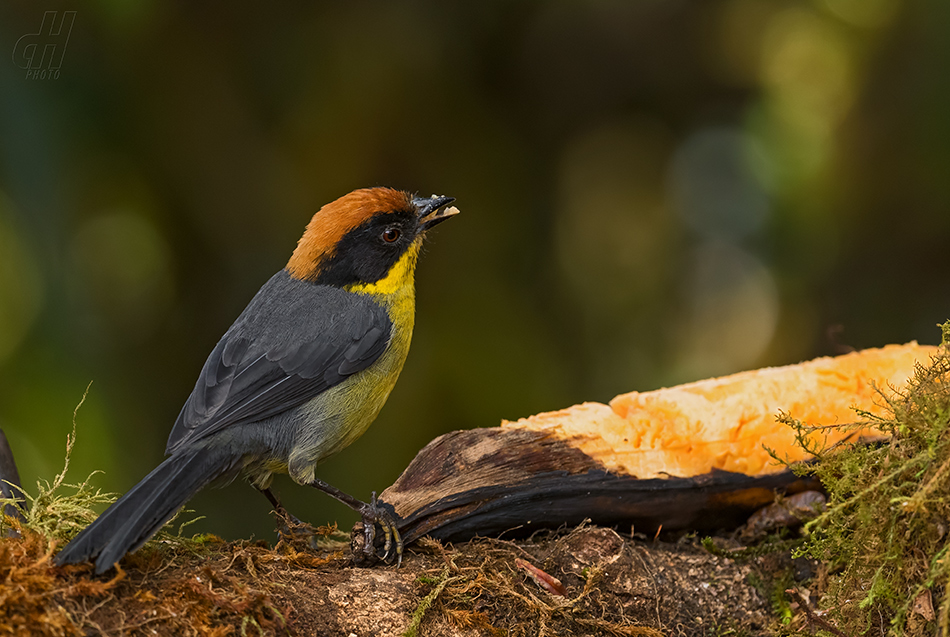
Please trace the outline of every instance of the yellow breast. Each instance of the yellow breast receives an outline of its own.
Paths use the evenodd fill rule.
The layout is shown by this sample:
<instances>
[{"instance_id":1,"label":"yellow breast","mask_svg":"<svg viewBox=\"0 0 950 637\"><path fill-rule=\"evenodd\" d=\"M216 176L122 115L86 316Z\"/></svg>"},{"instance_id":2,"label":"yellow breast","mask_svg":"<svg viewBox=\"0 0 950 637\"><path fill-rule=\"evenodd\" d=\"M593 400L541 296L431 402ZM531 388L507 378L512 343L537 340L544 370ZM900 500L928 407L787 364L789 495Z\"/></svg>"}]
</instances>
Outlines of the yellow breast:
<instances>
[{"instance_id":1,"label":"yellow breast","mask_svg":"<svg viewBox=\"0 0 950 637\"><path fill-rule=\"evenodd\" d=\"M419 249L419 242L413 244L383 279L371 284L355 284L347 287L347 291L370 296L387 311L393 327L389 343L380 358L369 367L323 393L313 403L313 417L319 424L303 431L290 455L288 471L293 479L299 483L306 483L313 480L315 467L323 459L338 452L359 438L376 418L394 386L408 354L414 322L414 271Z\"/></svg>"}]
</instances>

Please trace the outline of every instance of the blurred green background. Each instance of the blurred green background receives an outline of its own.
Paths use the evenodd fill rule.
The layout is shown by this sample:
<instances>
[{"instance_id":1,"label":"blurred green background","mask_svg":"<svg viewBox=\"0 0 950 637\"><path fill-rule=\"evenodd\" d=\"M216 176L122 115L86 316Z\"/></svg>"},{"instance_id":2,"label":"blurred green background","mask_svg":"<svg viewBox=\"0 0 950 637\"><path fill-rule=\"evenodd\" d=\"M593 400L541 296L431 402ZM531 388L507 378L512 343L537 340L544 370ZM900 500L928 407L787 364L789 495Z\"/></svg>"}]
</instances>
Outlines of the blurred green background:
<instances>
[{"instance_id":1,"label":"blurred green background","mask_svg":"<svg viewBox=\"0 0 950 637\"><path fill-rule=\"evenodd\" d=\"M261 284L284 264L314 210L356 187L379 185L455 196L462 215L434 232L417 277L418 312L412 353L388 405L365 437L319 469L318 476L361 498L388 486L428 440L452 429L486 426L583 401L887 343L938 340L937 324L950 318L950 9L947 0L665 0L295 3L256 7L177 1L56 3L5 0L0 9L0 134L0 425L11 440L27 486L60 470L73 410L89 381L95 381L80 413L71 479L102 469L95 484L123 492L162 459L165 439L209 351ZM195 528L233 537L273 537L268 502L242 483L202 493L191 506L206 517ZM20 36L38 33L46 11L77 11L57 78L28 79ZM275 486L293 512L318 524L335 519L348 528L356 517L324 496L282 479Z\"/></svg>"}]
</instances>

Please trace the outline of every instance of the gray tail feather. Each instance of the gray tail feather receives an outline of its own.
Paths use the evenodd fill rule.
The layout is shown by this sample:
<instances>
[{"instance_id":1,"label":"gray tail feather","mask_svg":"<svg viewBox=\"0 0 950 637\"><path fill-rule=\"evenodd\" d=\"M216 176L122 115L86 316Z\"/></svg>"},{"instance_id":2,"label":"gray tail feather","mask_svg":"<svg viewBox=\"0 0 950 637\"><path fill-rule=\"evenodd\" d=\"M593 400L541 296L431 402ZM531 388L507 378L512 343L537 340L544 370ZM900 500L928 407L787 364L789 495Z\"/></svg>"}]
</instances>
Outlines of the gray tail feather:
<instances>
[{"instance_id":1,"label":"gray tail feather","mask_svg":"<svg viewBox=\"0 0 950 637\"><path fill-rule=\"evenodd\" d=\"M101 574L110 568L128 552L136 550L161 528L179 509L201 489L233 468L236 458L226 450L205 447L177 453L168 458L78 534L53 560L59 565L74 563L96 558L96 573Z\"/></svg>"}]
</instances>

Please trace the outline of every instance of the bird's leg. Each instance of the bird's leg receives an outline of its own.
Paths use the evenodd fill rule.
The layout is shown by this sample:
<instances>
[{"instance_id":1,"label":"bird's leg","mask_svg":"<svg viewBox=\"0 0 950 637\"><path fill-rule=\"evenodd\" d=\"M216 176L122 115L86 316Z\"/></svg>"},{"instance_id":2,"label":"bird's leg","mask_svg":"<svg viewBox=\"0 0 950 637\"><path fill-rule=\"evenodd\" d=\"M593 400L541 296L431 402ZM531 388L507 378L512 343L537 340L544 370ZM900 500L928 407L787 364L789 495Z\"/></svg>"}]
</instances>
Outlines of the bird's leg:
<instances>
[{"instance_id":1,"label":"bird's leg","mask_svg":"<svg viewBox=\"0 0 950 637\"><path fill-rule=\"evenodd\" d=\"M389 513L377 505L376 492L372 493L371 503L366 503L353 497L321 480L315 478L307 484L322 491L346 505L361 515L364 528L365 539L363 548L363 552L367 555L375 555L375 526L377 522L383 530L385 539L383 560L388 560L394 544L397 560L397 566L401 565L403 550L403 541L396 525Z\"/></svg>"},{"instance_id":2,"label":"bird's leg","mask_svg":"<svg viewBox=\"0 0 950 637\"><path fill-rule=\"evenodd\" d=\"M269 487L265 488L262 488L255 486L256 489L265 496L277 513L281 516L286 518L295 524L303 524L300 520L291 514L283 507L275 494L271 491Z\"/></svg>"},{"instance_id":3,"label":"bird's leg","mask_svg":"<svg viewBox=\"0 0 950 637\"><path fill-rule=\"evenodd\" d=\"M293 531L292 526L302 526L312 528L312 526L302 521L288 511L284 508L275 494L269 488L262 488L255 486L255 488L265 496L279 516L290 524L286 526L280 532L283 537L285 528L289 539L293 538ZM316 548L316 543L314 535L310 533L310 543L312 548Z\"/></svg>"}]
</instances>

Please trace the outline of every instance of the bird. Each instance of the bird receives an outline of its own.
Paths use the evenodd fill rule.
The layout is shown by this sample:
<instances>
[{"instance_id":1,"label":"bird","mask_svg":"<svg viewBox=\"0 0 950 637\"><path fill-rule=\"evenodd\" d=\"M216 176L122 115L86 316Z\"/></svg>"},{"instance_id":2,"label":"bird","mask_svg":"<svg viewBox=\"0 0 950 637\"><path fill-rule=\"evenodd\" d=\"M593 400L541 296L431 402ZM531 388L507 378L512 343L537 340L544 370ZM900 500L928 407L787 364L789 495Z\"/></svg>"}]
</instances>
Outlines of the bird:
<instances>
[{"instance_id":1,"label":"bird","mask_svg":"<svg viewBox=\"0 0 950 637\"><path fill-rule=\"evenodd\" d=\"M285 267L269 278L212 350L169 435L165 460L73 538L53 559L58 566L94 560L96 575L106 572L128 553L138 549L202 488L218 480L230 481L242 474L279 510L283 510L269 487L275 473L288 473L297 484L317 487L361 514L365 536L363 552L375 554L376 523L385 532L384 560L390 557L392 544L401 563L402 541L390 514L372 498L367 504L316 478L315 466L357 440L377 416L397 380L409 350L415 315L414 273L424 238L429 230L459 212L450 196L417 197L407 192L385 187L357 189L320 208L312 217Z\"/></svg>"}]
</instances>

